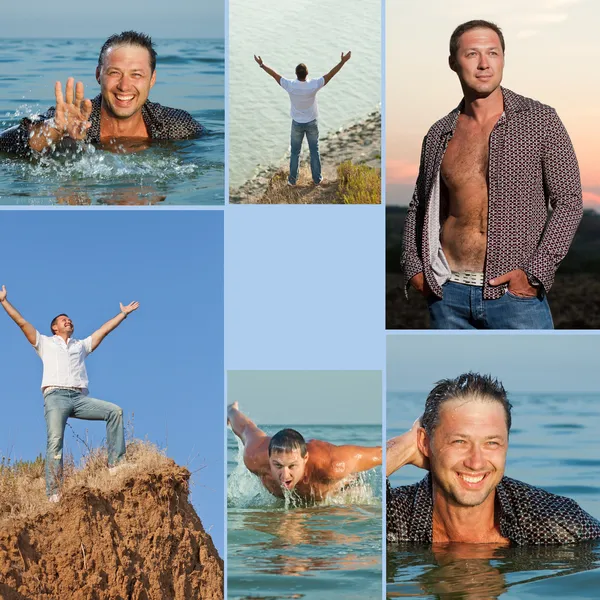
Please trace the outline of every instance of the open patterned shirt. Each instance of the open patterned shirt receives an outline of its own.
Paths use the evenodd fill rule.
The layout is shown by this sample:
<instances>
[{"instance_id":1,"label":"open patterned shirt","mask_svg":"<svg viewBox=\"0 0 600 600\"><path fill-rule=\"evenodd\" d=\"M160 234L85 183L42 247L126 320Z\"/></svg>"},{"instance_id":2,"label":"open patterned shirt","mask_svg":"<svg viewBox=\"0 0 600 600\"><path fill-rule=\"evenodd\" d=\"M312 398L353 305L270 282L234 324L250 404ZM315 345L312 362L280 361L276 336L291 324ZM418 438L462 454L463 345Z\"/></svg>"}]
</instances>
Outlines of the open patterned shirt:
<instances>
[{"instance_id":1,"label":"open patterned shirt","mask_svg":"<svg viewBox=\"0 0 600 600\"><path fill-rule=\"evenodd\" d=\"M504 111L491 133L489 141L488 182L488 226L483 295L484 299L496 299L502 296L507 285L489 286L487 281L515 269L520 269L541 283L546 293L552 285L556 269L568 250L582 216L583 208L579 168L570 138L554 109L503 88ZM442 298L442 287L432 268L435 257L435 245L439 243L439 227L434 227L438 212L428 210L429 206L439 207L440 170L443 157L464 106L464 99L458 107L432 126L423 141L418 179L405 222L401 265L405 278L406 289L411 278L422 271L433 293Z\"/></svg>"},{"instance_id":2,"label":"open patterned shirt","mask_svg":"<svg viewBox=\"0 0 600 600\"><path fill-rule=\"evenodd\" d=\"M142 115L151 140L173 140L200 137L204 132L204 128L186 111L163 106L147 100L142 107ZM47 112L34 118L25 118L21 120L20 124L0 133L0 151L24 155L32 152L28 146L29 134L29 127L32 123L53 118L55 113L55 107L51 107ZM85 141L89 143L98 143L100 139L101 94L92 99L92 112L90 118L91 126L88 130Z\"/></svg>"},{"instance_id":3,"label":"open patterned shirt","mask_svg":"<svg viewBox=\"0 0 600 600\"><path fill-rule=\"evenodd\" d=\"M502 536L518 546L533 545L568 544L587 540L600 539L600 522L580 508L574 500L547 492L541 489L504 476L497 486L495 492L496 512ZM392 488L387 480L387 542L408 542L433 543L433 499L430 473L425 478L416 484Z\"/></svg>"}]
</instances>

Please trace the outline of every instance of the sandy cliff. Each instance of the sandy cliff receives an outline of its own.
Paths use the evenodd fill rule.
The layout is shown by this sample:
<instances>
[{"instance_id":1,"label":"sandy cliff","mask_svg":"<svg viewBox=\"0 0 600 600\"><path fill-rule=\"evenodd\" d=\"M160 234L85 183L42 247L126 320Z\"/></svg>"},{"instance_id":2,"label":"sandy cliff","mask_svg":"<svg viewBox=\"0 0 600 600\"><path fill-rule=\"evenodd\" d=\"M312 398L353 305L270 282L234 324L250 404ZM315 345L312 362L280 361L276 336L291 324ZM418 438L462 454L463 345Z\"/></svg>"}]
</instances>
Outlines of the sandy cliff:
<instances>
[{"instance_id":1,"label":"sandy cliff","mask_svg":"<svg viewBox=\"0 0 600 600\"><path fill-rule=\"evenodd\" d=\"M162 600L223 599L223 563L188 498L189 471L161 455L160 460L152 461L142 467L134 465L123 469L116 475L110 476L106 468L93 478L75 478L70 486L66 485L59 503L54 505L45 501L37 512L30 508L15 516L6 515L6 502L0 516L0 598L4 600L60 600L64 599L81 600Z\"/></svg>"}]
</instances>

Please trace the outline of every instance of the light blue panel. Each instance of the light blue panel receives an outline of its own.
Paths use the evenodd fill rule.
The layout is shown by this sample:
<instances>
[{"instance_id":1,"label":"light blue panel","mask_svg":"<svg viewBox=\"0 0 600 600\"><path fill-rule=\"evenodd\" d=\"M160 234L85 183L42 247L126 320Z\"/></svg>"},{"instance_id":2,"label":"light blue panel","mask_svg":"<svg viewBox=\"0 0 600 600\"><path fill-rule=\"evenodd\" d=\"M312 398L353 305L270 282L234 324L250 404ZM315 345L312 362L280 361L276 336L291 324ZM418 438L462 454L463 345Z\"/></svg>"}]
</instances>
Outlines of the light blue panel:
<instances>
[{"instance_id":1,"label":"light blue panel","mask_svg":"<svg viewBox=\"0 0 600 600\"><path fill-rule=\"evenodd\" d=\"M385 364L384 280L385 244L383 206L288 206L230 205L225 212L225 369L341 369L382 370Z\"/></svg>"}]
</instances>

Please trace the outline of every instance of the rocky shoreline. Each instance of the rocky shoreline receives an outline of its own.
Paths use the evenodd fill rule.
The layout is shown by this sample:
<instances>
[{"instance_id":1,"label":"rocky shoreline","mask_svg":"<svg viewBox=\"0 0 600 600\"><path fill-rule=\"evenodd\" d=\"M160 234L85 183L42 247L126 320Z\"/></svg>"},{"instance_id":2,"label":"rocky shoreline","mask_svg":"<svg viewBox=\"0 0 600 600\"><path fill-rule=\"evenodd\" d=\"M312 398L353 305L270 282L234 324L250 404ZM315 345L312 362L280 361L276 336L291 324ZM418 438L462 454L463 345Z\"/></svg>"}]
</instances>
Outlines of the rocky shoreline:
<instances>
[{"instance_id":1,"label":"rocky shoreline","mask_svg":"<svg viewBox=\"0 0 600 600\"><path fill-rule=\"evenodd\" d=\"M336 167L343 162L349 160L356 164L366 164L375 168L381 168L381 114L379 110L369 114L366 118L339 129L320 140L320 152L322 164L323 177L328 181L336 178ZM259 170L253 177L237 188L230 188L229 201L233 203L256 203L265 194L274 175L284 169L287 173L289 157L289 150L279 165L270 165ZM309 164L309 156L308 149L304 141L301 157L301 167Z\"/></svg>"}]
</instances>

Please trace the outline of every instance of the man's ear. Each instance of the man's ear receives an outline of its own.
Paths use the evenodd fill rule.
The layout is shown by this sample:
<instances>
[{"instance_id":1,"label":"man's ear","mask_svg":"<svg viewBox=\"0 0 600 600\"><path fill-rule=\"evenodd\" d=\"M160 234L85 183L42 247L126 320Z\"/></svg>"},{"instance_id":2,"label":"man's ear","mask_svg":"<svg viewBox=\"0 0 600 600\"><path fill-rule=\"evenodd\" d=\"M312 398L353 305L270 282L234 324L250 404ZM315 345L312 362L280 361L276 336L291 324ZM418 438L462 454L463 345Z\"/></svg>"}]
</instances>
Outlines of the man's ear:
<instances>
[{"instance_id":1,"label":"man's ear","mask_svg":"<svg viewBox=\"0 0 600 600\"><path fill-rule=\"evenodd\" d=\"M430 440L424 428L420 427L417 432L417 445L419 450L425 457L430 458L431 451L430 448Z\"/></svg>"},{"instance_id":2,"label":"man's ear","mask_svg":"<svg viewBox=\"0 0 600 600\"><path fill-rule=\"evenodd\" d=\"M152 73L150 84L150 88L152 88L154 86L156 78L156 70L154 70L153 75Z\"/></svg>"},{"instance_id":3,"label":"man's ear","mask_svg":"<svg viewBox=\"0 0 600 600\"><path fill-rule=\"evenodd\" d=\"M101 69L100 71L100 66L97 66L96 69L96 80L99 85L100 83L100 75Z\"/></svg>"},{"instance_id":4,"label":"man's ear","mask_svg":"<svg viewBox=\"0 0 600 600\"><path fill-rule=\"evenodd\" d=\"M304 457L303 458L303 459L305 463L305 465L308 461L309 455L308 451L307 451Z\"/></svg>"},{"instance_id":5,"label":"man's ear","mask_svg":"<svg viewBox=\"0 0 600 600\"><path fill-rule=\"evenodd\" d=\"M455 72L457 71L457 67L455 58L453 55L449 55L448 60L449 66L451 70Z\"/></svg>"}]
</instances>

